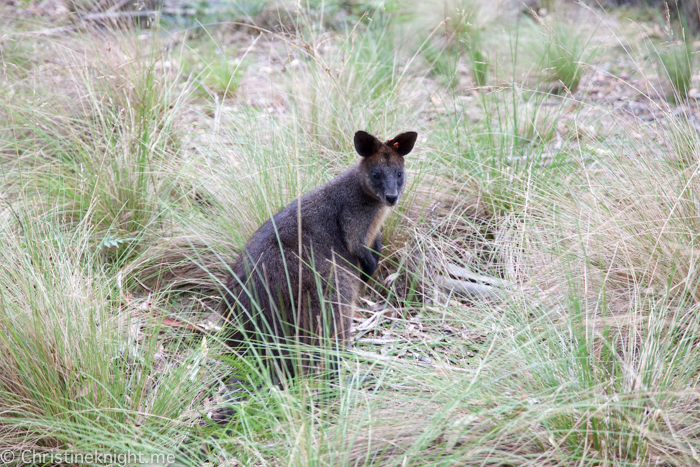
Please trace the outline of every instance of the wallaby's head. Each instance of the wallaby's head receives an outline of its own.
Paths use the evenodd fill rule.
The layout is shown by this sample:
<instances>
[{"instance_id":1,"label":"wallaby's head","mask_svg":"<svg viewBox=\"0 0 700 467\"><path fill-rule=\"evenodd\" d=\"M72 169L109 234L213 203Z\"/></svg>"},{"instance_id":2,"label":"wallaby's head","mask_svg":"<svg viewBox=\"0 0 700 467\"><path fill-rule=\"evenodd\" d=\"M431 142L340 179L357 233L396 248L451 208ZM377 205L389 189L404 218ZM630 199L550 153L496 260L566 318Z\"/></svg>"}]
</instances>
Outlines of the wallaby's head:
<instances>
[{"instance_id":1,"label":"wallaby's head","mask_svg":"<svg viewBox=\"0 0 700 467\"><path fill-rule=\"evenodd\" d=\"M363 187L366 192L388 206L396 205L405 185L404 164L404 156L412 151L417 137L417 132L405 132L383 143L374 136L364 131L357 131L354 137L354 144L358 153L362 158L360 165L360 171Z\"/></svg>"}]
</instances>

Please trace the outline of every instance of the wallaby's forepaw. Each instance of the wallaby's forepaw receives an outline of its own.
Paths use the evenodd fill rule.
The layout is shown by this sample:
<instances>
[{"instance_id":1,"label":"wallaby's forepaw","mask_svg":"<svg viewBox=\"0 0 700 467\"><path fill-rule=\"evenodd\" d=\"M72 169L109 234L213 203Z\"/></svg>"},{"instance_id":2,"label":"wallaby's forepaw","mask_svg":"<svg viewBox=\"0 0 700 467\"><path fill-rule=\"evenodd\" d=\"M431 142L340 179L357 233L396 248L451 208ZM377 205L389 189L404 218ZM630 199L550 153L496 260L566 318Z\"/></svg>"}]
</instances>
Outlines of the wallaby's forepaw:
<instances>
[{"instance_id":1,"label":"wallaby's forepaw","mask_svg":"<svg viewBox=\"0 0 700 467\"><path fill-rule=\"evenodd\" d=\"M381 237L382 236L378 235L377 236L374 243L372 247L372 255L373 257L376 261L378 263L380 258L383 246L382 244Z\"/></svg>"},{"instance_id":2,"label":"wallaby's forepaw","mask_svg":"<svg viewBox=\"0 0 700 467\"><path fill-rule=\"evenodd\" d=\"M360 259L362 273L361 276L362 280L367 284L371 279L371 277L377 269L383 245L381 241L381 236L377 235L375 241L371 247L365 245L365 248L369 251L369 255L364 260Z\"/></svg>"},{"instance_id":3,"label":"wallaby's forepaw","mask_svg":"<svg viewBox=\"0 0 700 467\"><path fill-rule=\"evenodd\" d=\"M360 259L361 277L364 282L368 283L371 279L372 274L376 271L378 263L379 255L365 247L368 254L365 254L363 258Z\"/></svg>"}]
</instances>

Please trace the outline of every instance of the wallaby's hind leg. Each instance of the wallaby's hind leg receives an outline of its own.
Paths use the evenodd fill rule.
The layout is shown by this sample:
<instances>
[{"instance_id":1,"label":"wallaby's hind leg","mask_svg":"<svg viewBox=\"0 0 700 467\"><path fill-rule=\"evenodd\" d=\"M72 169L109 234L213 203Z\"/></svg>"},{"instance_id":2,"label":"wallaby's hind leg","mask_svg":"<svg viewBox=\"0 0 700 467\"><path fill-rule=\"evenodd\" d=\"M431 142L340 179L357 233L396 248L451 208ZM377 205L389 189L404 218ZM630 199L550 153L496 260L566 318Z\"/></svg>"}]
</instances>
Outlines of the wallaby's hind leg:
<instances>
[{"instance_id":1,"label":"wallaby's hind leg","mask_svg":"<svg viewBox=\"0 0 700 467\"><path fill-rule=\"evenodd\" d=\"M357 277L352 273L348 271L343 271L338 277L336 283L337 284L334 296L332 313L333 323L333 332L330 337L332 338L333 349L329 357L328 367L335 375L339 374L342 355L341 354L346 348L351 346L351 339L352 319L354 307L354 303L358 294L359 285L357 282Z\"/></svg>"}]
</instances>

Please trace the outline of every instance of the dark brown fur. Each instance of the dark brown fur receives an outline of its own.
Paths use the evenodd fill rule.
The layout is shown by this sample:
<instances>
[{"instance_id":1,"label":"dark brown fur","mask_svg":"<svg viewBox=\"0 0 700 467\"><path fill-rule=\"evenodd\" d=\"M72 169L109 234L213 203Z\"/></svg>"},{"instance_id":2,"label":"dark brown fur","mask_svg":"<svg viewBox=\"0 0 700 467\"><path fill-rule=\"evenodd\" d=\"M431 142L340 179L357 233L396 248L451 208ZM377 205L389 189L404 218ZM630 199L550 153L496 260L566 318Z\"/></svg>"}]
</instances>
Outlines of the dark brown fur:
<instances>
[{"instance_id":1,"label":"dark brown fur","mask_svg":"<svg viewBox=\"0 0 700 467\"><path fill-rule=\"evenodd\" d=\"M300 343L318 346L320 338L330 338L345 344L350 336L352 310L363 280L367 281L376 268L382 244L379 231L391 207L396 204L405 184L403 174L404 156L410 152L417 136L414 132L404 133L384 143L365 132L356 132L355 146L362 159L359 164L343 173L328 183L294 201L265 223L252 237L232 267L233 274L227 285L225 314L235 325L231 343L255 340L286 344ZM267 354L278 355L285 352L267 350Z\"/></svg>"}]
</instances>

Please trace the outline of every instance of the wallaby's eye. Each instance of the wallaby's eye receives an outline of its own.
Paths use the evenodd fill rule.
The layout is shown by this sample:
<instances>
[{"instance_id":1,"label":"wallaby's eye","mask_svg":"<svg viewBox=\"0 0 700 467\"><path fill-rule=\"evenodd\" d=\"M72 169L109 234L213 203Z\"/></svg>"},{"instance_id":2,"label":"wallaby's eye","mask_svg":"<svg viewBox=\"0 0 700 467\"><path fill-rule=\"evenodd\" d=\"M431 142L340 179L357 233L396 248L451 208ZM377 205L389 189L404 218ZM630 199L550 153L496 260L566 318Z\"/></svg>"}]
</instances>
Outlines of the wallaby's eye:
<instances>
[{"instance_id":1,"label":"wallaby's eye","mask_svg":"<svg viewBox=\"0 0 700 467\"><path fill-rule=\"evenodd\" d=\"M381 178L381 174L378 172L373 172L372 174L372 178L376 180L379 180Z\"/></svg>"},{"instance_id":2,"label":"wallaby's eye","mask_svg":"<svg viewBox=\"0 0 700 467\"><path fill-rule=\"evenodd\" d=\"M400 170L397 174L397 176L399 179L402 178L403 174L402 170L401 172Z\"/></svg>"}]
</instances>

